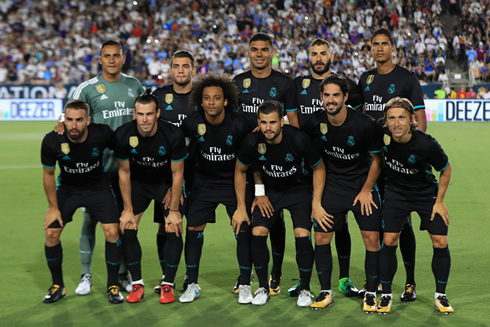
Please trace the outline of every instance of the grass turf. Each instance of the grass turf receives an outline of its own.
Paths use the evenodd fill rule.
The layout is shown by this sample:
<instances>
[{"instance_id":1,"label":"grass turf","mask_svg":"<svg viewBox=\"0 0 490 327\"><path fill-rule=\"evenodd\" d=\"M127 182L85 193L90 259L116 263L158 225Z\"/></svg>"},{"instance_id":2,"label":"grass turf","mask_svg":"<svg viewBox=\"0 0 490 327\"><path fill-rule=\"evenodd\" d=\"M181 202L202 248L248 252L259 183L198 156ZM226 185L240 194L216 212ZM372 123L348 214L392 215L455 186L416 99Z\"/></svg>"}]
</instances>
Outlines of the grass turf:
<instances>
[{"instance_id":1,"label":"grass turf","mask_svg":"<svg viewBox=\"0 0 490 327\"><path fill-rule=\"evenodd\" d=\"M332 283L335 305L320 311L296 307L295 299L287 297L286 292L298 275L295 263L294 242L290 221L287 215L287 247L283 268L282 293L273 297L263 308L237 304L237 295L230 293L238 272L235 254L235 241L223 207L218 208L218 223L207 226L200 272L201 299L191 304L174 303L162 306L152 289L159 281L161 274L157 259L155 238L157 227L152 221L152 213L150 208L141 222L139 237L143 251L143 275L146 285L146 294L141 303L114 305L108 303L105 293L104 241L102 230L97 231L97 242L93 263L93 288L91 294L81 297L74 294L80 275L80 265L78 255L78 240L82 217L79 211L62 234L64 257L63 269L68 296L57 303L48 305L41 302L51 282L44 256L43 220L47 204L42 185L42 169L40 163L40 144L45 133L53 128L54 122L0 122L1 157L0 162L0 211L2 215L0 263L2 282L2 295L0 301L0 326L152 326L156 325L179 326L199 325L206 326L298 326L327 324L331 326L397 325L402 326L489 326L486 304L489 283L486 275L490 266L490 247L487 239L490 229L487 221L490 213L488 202L490 192L487 183L490 178L487 167L490 161L488 123L429 123L429 132L438 139L450 158L453 166L453 176L446 200L451 217L449 236L452 264L447 293L456 311L451 316L441 315L433 309L434 280L430 266L432 251L428 233L416 230L417 244L417 261L416 265L417 299L414 303L401 303L398 298L402 291L405 275L400 254L398 271L393 286L395 298L390 315L363 314L360 299L343 297L337 290L338 267L334 250L334 269ZM355 220L351 218L350 228L352 239L351 278L358 287L362 287L364 251L361 239ZM177 277L176 297L183 293L181 288L185 268L182 261ZM312 273L312 290L316 295L319 290L316 274ZM414 226L418 228L419 218L414 216ZM259 283L253 282L253 290Z\"/></svg>"}]
</instances>

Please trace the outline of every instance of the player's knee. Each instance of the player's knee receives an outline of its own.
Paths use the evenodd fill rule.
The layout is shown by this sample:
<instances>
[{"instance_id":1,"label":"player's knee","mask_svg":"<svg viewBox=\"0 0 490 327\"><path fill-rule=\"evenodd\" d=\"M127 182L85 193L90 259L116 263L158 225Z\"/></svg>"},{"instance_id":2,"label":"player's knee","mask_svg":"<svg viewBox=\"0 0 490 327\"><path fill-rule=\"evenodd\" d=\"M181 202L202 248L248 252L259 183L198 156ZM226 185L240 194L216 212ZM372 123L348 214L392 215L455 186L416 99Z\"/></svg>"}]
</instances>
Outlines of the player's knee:
<instances>
[{"instance_id":1,"label":"player's knee","mask_svg":"<svg viewBox=\"0 0 490 327\"><path fill-rule=\"evenodd\" d=\"M56 245L60 243L60 236L61 232L59 229L55 229L49 228L46 231L46 246L51 247Z\"/></svg>"},{"instance_id":2,"label":"player's knee","mask_svg":"<svg viewBox=\"0 0 490 327\"><path fill-rule=\"evenodd\" d=\"M448 245L447 238L446 236L438 235L431 235L431 237L434 249L435 248L446 248Z\"/></svg>"},{"instance_id":3,"label":"player's knee","mask_svg":"<svg viewBox=\"0 0 490 327\"><path fill-rule=\"evenodd\" d=\"M311 234L309 230L302 228L296 228L295 227L294 232L295 237L306 237L310 235Z\"/></svg>"},{"instance_id":4,"label":"player's knee","mask_svg":"<svg viewBox=\"0 0 490 327\"><path fill-rule=\"evenodd\" d=\"M115 242L119 239L119 233L118 229L117 224L106 224L106 226L103 226L105 238L108 242L114 243Z\"/></svg>"},{"instance_id":5,"label":"player's knee","mask_svg":"<svg viewBox=\"0 0 490 327\"><path fill-rule=\"evenodd\" d=\"M269 234L269 230L265 227L261 226L257 226L252 229L252 234L255 236L267 236Z\"/></svg>"},{"instance_id":6,"label":"player's knee","mask_svg":"<svg viewBox=\"0 0 490 327\"><path fill-rule=\"evenodd\" d=\"M329 244L331 241L333 234L333 232L327 233L319 232L315 232L315 244L318 245L322 245Z\"/></svg>"},{"instance_id":7,"label":"player's knee","mask_svg":"<svg viewBox=\"0 0 490 327\"><path fill-rule=\"evenodd\" d=\"M398 233L384 233L383 238L383 242L385 245L392 246L396 246L398 245L399 235Z\"/></svg>"}]
</instances>

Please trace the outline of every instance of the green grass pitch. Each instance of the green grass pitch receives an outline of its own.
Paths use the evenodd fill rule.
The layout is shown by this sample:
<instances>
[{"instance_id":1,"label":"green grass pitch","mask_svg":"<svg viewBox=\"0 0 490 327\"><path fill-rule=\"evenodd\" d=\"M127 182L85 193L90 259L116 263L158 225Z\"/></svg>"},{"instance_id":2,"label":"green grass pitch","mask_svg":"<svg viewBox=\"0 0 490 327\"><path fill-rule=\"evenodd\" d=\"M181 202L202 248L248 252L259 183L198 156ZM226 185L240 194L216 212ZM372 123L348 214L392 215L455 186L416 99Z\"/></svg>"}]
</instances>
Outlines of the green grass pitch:
<instances>
[{"instance_id":1,"label":"green grass pitch","mask_svg":"<svg viewBox=\"0 0 490 327\"><path fill-rule=\"evenodd\" d=\"M490 245L488 240L490 211L489 202L490 129L488 123L429 123L428 131L442 144L453 165L453 176L446 200L451 219L449 233L452 267L447 293L456 312L452 315L441 315L433 309L434 282L430 265L432 253L430 241L426 232L416 231L417 245L416 279L418 292L416 302L407 304L398 300L403 287L405 275L400 254L398 271L394 283L395 300L390 315L366 314L362 312L360 299L346 298L337 291L338 267L334 250L334 269L332 282L335 305L320 311L298 308L294 300L286 295L287 288L295 283L292 279L298 275L295 263L294 242L289 215L286 219L288 229L286 255L283 268L282 291L263 307L240 305L231 290L238 272L235 254L235 242L228 219L222 207L218 209L218 223L207 226L200 275L202 298L191 304L174 303L162 306L152 289L161 276L157 258L155 237L157 226L153 223L151 209L146 213L139 229L139 237L143 251L143 275L146 285L146 297L138 304L110 305L105 295L104 241L102 230L98 230L92 271L94 275L92 294L81 297L74 294L80 275L78 240L82 218L79 211L63 233L64 262L63 267L68 296L57 303L48 305L41 302L50 284L50 277L44 256L44 240L43 221L47 203L42 186L42 170L40 162L40 145L44 134L52 129L54 122L0 122L0 223L0 280L2 293L0 297L0 326L250 326L488 326L490 317L486 307L490 285ZM358 287L362 287L364 249L355 220L351 219L350 229L353 242L351 265L351 278ZM185 266L182 261L177 277L176 295L180 297ZM312 291L317 295L319 286L315 272L312 279ZM419 219L416 215L413 223L418 227ZM255 282L251 285L255 291L259 283Z\"/></svg>"}]
</instances>

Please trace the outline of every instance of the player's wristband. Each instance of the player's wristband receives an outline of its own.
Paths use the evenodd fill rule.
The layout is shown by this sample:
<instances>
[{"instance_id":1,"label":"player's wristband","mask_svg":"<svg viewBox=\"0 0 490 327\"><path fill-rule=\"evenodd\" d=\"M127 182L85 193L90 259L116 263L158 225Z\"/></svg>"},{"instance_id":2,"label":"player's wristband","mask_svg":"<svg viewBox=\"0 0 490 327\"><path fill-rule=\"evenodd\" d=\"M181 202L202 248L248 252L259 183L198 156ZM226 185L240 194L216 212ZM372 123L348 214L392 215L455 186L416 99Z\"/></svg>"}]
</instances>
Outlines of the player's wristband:
<instances>
[{"instance_id":1,"label":"player's wristband","mask_svg":"<svg viewBox=\"0 0 490 327\"><path fill-rule=\"evenodd\" d=\"M65 118L65 114L63 112L59 117L58 122L60 123L64 122Z\"/></svg>"},{"instance_id":2,"label":"player's wristband","mask_svg":"<svg viewBox=\"0 0 490 327\"><path fill-rule=\"evenodd\" d=\"M255 196L265 196L265 188L264 184L256 184L255 187Z\"/></svg>"}]
</instances>

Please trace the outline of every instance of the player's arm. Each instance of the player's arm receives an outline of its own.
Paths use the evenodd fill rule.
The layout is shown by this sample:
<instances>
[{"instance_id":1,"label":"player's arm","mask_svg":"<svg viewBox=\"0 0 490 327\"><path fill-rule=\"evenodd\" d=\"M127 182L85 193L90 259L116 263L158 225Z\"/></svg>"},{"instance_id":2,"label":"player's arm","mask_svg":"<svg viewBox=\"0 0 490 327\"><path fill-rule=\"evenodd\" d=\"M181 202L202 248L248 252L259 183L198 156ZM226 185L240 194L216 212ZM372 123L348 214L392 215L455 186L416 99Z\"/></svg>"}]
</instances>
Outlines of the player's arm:
<instances>
[{"instance_id":1,"label":"player's arm","mask_svg":"<svg viewBox=\"0 0 490 327\"><path fill-rule=\"evenodd\" d=\"M368 215L372 214L372 205L377 209L379 209L373 199L371 192L373 188L375 183L380 175L381 169L382 158L380 153L370 153L372 160L371 166L369 170L367 178L360 192L354 200L353 205L354 207L359 201L361 208L361 214L365 214Z\"/></svg>"},{"instance_id":2,"label":"player's arm","mask_svg":"<svg viewBox=\"0 0 490 327\"><path fill-rule=\"evenodd\" d=\"M326 174L326 170L323 161L320 161L316 166L312 167L313 173L313 192L312 207L311 218L317 221L317 222L326 233L328 228L332 228L333 222L333 216L327 213L322 206L321 201L324 188L325 184Z\"/></svg>"},{"instance_id":3,"label":"player's arm","mask_svg":"<svg viewBox=\"0 0 490 327\"><path fill-rule=\"evenodd\" d=\"M246 187L246 173L249 168L238 160L237 159L236 163L234 175L234 180L235 190L237 201L237 208L232 218L232 228L237 235L239 234L241 225L245 222L250 225L250 220L247 213L246 203L245 199Z\"/></svg>"},{"instance_id":4,"label":"player's arm","mask_svg":"<svg viewBox=\"0 0 490 327\"><path fill-rule=\"evenodd\" d=\"M131 196L130 166L129 160L118 160L119 169L118 172L119 179L119 183L123 204L123 211L120 218L120 229L123 234L125 229L137 229L137 225L133 210Z\"/></svg>"},{"instance_id":5,"label":"player's arm","mask_svg":"<svg viewBox=\"0 0 490 327\"><path fill-rule=\"evenodd\" d=\"M167 227L167 231L176 233L176 236L180 236L183 232L182 217L179 210L180 198L182 194L183 187L184 163L184 159L179 161L172 161L171 164L172 177L171 198L169 212L168 216L165 219Z\"/></svg>"},{"instance_id":6,"label":"player's arm","mask_svg":"<svg viewBox=\"0 0 490 327\"><path fill-rule=\"evenodd\" d=\"M415 119L417 122L417 129L422 130L420 131L426 132L427 128L426 112L425 109L419 109L415 111L414 116L415 114Z\"/></svg>"},{"instance_id":7,"label":"player's arm","mask_svg":"<svg viewBox=\"0 0 490 327\"><path fill-rule=\"evenodd\" d=\"M55 167L49 167L43 166L43 185L45 193L47 197L48 203L48 210L45 216L44 223L44 229L46 230L53 222L58 221L63 228L63 223L60 212L58 207L56 191L56 182L54 174L55 172Z\"/></svg>"},{"instance_id":8,"label":"player's arm","mask_svg":"<svg viewBox=\"0 0 490 327\"><path fill-rule=\"evenodd\" d=\"M297 110L292 110L290 111L286 111L286 114L288 118L289 124L295 127L299 128L299 122Z\"/></svg>"},{"instance_id":9,"label":"player's arm","mask_svg":"<svg viewBox=\"0 0 490 327\"><path fill-rule=\"evenodd\" d=\"M260 167L260 164L256 163L253 168L254 169L253 174L255 189L255 197L251 209L251 214L257 206L261 212L262 216L270 218L273 216L274 209L270 201L265 193L265 188L264 183L262 179L262 171Z\"/></svg>"},{"instance_id":10,"label":"player's arm","mask_svg":"<svg viewBox=\"0 0 490 327\"><path fill-rule=\"evenodd\" d=\"M440 177L439 184L439 188L435 204L434 204L431 217L431 220L434 220L436 214L439 214L442 218L447 227L449 224L449 215L448 210L444 202L445 195L447 191L450 181L452 173L452 167L450 163L448 163L447 167L441 172Z\"/></svg>"}]
</instances>

